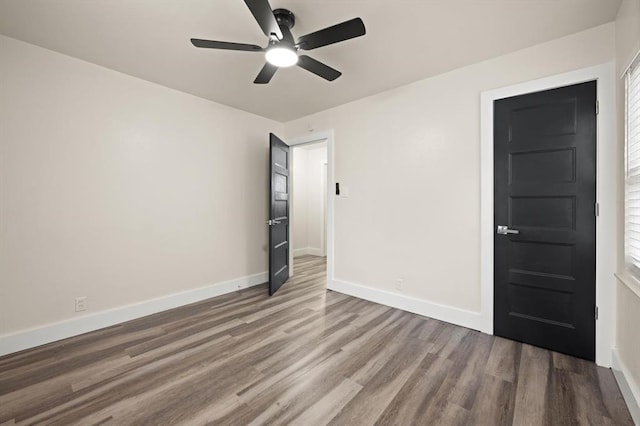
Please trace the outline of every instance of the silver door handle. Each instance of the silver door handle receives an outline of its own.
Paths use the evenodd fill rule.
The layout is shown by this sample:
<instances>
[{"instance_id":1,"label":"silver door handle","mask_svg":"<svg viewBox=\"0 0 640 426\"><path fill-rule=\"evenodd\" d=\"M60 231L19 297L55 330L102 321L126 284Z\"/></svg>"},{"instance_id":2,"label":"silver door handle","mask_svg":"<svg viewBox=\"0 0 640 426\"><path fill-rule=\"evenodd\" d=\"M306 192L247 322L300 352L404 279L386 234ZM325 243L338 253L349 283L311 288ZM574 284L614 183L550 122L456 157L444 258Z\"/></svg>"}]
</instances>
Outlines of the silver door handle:
<instances>
[{"instance_id":1,"label":"silver door handle","mask_svg":"<svg viewBox=\"0 0 640 426\"><path fill-rule=\"evenodd\" d=\"M271 226L276 225L281 223L280 221L273 219L271 219L266 222L269 226Z\"/></svg>"},{"instance_id":2,"label":"silver door handle","mask_svg":"<svg viewBox=\"0 0 640 426\"><path fill-rule=\"evenodd\" d=\"M520 233L520 231L518 230L509 229L508 226L500 225L498 225L497 228L497 233L501 235L513 234L516 235Z\"/></svg>"}]
</instances>

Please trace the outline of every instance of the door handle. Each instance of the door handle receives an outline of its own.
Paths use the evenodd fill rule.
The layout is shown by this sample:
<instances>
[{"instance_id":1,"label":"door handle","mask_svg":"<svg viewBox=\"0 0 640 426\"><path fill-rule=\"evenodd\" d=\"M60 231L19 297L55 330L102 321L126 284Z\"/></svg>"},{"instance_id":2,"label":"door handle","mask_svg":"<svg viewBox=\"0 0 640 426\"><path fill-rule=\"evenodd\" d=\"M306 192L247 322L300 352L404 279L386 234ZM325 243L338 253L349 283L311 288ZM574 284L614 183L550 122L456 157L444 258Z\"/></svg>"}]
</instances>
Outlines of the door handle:
<instances>
[{"instance_id":1,"label":"door handle","mask_svg":"<svg viewBox=\"0 0 640 426\"><path fill-rule=\"evenodd\" d=\"M281 223L280 221L273 219L271 219L266 222L269 226L271 226L276 225Z\"/></svg>"},{"instance_id":2,"label":"door handle","mask_svg":"<svg viewBox=\"0 0 640 426\"><path fill-rule=\"evenodd\" d=\"M520 233L520 231L519 230L509 229L508 226L502 225L498 225L497 228L497 234L503 235L512 234L516 235Z\"/></svg>"}]
</instances>

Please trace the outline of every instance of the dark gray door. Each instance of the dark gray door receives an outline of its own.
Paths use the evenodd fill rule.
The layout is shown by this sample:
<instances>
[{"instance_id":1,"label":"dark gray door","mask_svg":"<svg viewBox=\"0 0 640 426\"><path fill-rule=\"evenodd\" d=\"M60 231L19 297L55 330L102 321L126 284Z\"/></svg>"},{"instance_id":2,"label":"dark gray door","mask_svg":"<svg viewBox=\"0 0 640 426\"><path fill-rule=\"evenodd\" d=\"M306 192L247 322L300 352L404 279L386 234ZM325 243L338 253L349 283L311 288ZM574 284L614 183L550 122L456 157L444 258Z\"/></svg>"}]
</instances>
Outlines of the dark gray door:
<instances>
[{"instance_id":1,"label":"dark gray door","mask_svg":"<svg viewBox=\"0 0 640 426\"><path fill-rule=\"evenodd\" d=\"M269 229L269 294L273 295L289 278L289 188L289 146L273 134L270 134L270 210Z\"/></svg>"},{"instance_id":2,"label":"dark gray door","mask_svg":"<svg viewBox=\"0 0 640 426\"><path fill-rule=\"evenodd\" d=\"M595 359L595 287L596 115L596 81L496 101L494 107L495 206L494 331L497 335L591 360Z\"/></svg>"}]
</instances>

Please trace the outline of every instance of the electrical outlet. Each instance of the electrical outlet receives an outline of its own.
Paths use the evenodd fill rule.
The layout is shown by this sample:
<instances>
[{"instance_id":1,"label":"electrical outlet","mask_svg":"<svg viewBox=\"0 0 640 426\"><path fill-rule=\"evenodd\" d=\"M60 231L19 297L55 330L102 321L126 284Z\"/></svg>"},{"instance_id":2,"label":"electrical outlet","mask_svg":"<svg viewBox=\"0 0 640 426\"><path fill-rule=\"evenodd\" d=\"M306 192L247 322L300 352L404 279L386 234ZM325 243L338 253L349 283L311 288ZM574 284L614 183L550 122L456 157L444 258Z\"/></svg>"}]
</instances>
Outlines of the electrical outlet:
<instances>
[{"instance_id":1,"label":"electrical outlet","mask_svg":"<svg viewBox=\"0 0 640 426\"><path fill-rule=\"evenodd\" d=\"M77 312L86 311L87 307L87 298L88 297L84 296L83 297L79 297L75 298L75 311Z\"/></svg>"},{"instance_id":2,"label":"electrical outlet","mask_svg":"<svg viewBox=\"0 0 640 426\"><path fill-rule=\"evenodd\" d=\"M401 278L397 278L396 281L395 286L396 290L402 291L403 290L403 286L404 280Z\"/></svg>"}]
</instances>

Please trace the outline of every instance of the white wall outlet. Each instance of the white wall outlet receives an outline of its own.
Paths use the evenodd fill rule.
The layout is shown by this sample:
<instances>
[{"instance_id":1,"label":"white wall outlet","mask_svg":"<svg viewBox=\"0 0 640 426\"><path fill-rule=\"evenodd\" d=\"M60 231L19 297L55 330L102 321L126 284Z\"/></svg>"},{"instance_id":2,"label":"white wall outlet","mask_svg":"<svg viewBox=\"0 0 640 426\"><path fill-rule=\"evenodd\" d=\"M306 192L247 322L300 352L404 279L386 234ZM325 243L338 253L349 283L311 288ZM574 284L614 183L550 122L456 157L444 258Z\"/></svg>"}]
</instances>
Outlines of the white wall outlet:
<instances>
[{"instance_id":1,"label":"white wall outlet","mask_svg":"<svg viewBox=\"0 0 640 426\"><path fill-rule=\"evenodd\" d=\"M395 286L396 290L402 291L403 290L403 286L404 280L401 278L397 278L396 281Z\"/></svg>"},{"instance_id":2,"label":"white wall outlet","mask_svg":"<svg viewBox=\"0 0 640 426\"><path fill-rule=\"evenodd\" d=\"M83 297L79 297L75 298L75 311L77 312L86 311L87 307L87 298L88 297L84 296Z\"/></svg>"}]
</instances>

